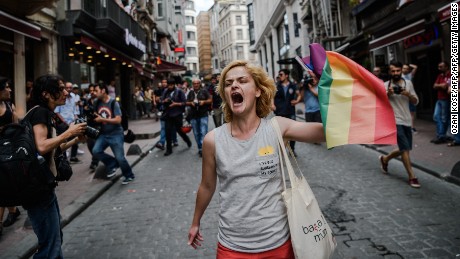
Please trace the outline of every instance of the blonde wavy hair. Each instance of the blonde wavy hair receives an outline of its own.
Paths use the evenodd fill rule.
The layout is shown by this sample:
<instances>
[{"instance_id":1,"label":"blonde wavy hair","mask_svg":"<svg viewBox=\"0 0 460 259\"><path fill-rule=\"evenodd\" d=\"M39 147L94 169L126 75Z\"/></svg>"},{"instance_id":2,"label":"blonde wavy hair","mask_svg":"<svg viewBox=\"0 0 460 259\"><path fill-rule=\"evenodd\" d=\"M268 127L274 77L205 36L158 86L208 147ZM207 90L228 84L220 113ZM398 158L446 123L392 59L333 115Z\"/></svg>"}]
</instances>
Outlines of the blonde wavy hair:
<instances>
[{"instance_id":1,"label":"blonde wavy hair","mask_svg":"<svg viewBox=\"0 0 460 259\"><path fill-rule=\"evenodd\" d=\"M222 99L221 107L224 114L224 118L225 122L231 122L233 119L233 114L227 101L225 98L225 83L226 73L233 68L241 66L244 67L253 79L257 88L261 91L261 95L257 98L256 103L256 113L259 118L264 118L272 111L271 107L276 91L275 83L273 79L269 77L267 73L262 67L251 64L244 60L236 60L227 65L223 70L221 74L221 79L218 85L218 92Z\"/></svg>"}]
</instances>

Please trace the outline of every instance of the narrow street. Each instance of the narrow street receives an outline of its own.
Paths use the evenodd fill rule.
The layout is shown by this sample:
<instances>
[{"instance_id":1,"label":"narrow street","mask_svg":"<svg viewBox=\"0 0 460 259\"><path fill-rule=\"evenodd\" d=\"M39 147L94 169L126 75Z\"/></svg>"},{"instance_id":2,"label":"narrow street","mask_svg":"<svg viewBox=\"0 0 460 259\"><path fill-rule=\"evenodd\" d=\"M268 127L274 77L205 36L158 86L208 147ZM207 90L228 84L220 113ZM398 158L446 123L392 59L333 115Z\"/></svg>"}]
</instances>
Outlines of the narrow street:
<instances>
[{"instance_id":1,"label":"narrow street","mask_svg":"<svg viewBox=\"0 0 460 259\"><path fill-rule=\"evenodd\" d=\"M338 241L338 245L334 258L455 258L460 252L460 190L457 186L415 169L416 174L422 185L422 189L412 189L407 183L407 178L401 161L391 161L389 169L391 174L385 175L379 171L378 152L358 145L339 147L329 151L323 146L299 143L296 149L299 164L313 189ZM216 193L201 222L205 243L202 248L196 251L187 246L187 236L193 213L196 191L201 178L201 162L194 145L190 150L181 142L170 157L165 158L162 151L155 149L134 168L137 179L127 186L116 184L85 211L64 228L64 242L63 249L65 258L215 258L217 227L218 197Z\"/></svg>"}]
</instances>

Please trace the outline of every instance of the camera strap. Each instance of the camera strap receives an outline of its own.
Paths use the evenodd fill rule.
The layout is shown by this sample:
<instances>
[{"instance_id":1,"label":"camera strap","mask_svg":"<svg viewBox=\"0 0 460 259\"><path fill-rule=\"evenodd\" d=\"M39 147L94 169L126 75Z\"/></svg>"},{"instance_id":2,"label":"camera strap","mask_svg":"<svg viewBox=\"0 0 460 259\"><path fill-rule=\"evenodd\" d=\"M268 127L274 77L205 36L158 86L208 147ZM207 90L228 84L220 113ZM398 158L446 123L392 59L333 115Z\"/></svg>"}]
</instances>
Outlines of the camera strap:
<instances>
[{"instance_id":1,"label":"camera strap","mask_svg":"<svg viewBox=\"0 0 460 259\"><path fill-rule=\"evenodd\" d=\"M391 85L392 84L396 86L397 87L401 87L401 88L403 87L398 84L391 81L393 80L389 80L388 83L388 89ZM401 77L401 78L404 82L404 88L406 88L406 81L405 79Z\"/></svg>"}]
</instances>

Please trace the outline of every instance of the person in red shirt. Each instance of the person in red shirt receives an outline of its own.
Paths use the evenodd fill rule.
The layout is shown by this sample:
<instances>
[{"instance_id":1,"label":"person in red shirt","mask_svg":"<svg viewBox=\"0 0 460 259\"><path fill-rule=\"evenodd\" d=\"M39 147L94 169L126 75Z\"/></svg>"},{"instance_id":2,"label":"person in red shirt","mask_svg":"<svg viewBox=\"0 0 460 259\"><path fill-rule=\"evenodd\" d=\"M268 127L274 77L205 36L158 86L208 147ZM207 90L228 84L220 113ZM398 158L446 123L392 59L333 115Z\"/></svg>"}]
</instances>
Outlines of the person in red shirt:
<instances>
[{"instance_id":1,"label":"person in red shirt","mask_svg":"<svg viewBox=\"0 0 460 259\"><path fill-rule=\"evenodd\" d=\"M433 118L436 123L436 138L430 141L435 144L439 144L449 142L446 134L448 126L449 108L449 96L447 92L448 88L448 81L451 77L449 66L444 60L438 64L438 68L441 73L438 76L433 86L433 87L437 92L437 99L434 111Z\"/></svg>"}]
</instances>

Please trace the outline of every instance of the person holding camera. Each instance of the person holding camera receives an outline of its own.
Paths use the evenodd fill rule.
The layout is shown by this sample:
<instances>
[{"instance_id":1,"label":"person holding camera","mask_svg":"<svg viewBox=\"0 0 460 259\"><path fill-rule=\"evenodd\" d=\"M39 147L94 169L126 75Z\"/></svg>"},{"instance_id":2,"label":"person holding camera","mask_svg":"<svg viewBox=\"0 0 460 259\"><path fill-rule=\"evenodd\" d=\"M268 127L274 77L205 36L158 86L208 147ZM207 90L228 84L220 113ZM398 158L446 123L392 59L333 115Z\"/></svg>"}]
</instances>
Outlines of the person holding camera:
<instances>
[{"instance_id":1,"label":"person holding camera","mask_svg":"<svg viewBox=\"0 0 460 259\"><path fill-rule=\"evenodd\" d=\"M64 151L78 142L85 140L84 133L87 127L86 123L77 124L71 123L67 129L56 137L56 123L59 119L54 112L55 108L65 104L69 93L64 85L62 78L56 75L44 75L36 79L31 96L32 103L38 107L31 109L24 119L28 119L33 128L34 139L38 154L46 161L44 165L55 175L57 171L54 158L55 154L58 150ZM51 185L48 189L43 191L37 198L37 202L23 204L24 209L26 209L33 229L38 239L38 248L33 257L36 258L63 258L62 249L63 235L61 229L61 220L58 202L54 189L56 185Z\"/></svg>"},{"instance_id":2,"label":"person holding camera","mask_svg":"<svg viewBox=\"0 0 460 259\"><path fill-rule=\"evenodd\" d=\"M198 153L201 158L202 155L202 145L204 137L208 131L208 113L209 107L212 103L212 98L208 91L202 88L200 79L193 79L192 84L193 90L188 92L186 105L190 107L190 121L194 134L195 139L198 147Z\"/></svg>"},{"instance_id":3,"label":"person holding camera","mask_svg":"<svg viewBox=\"0 0 460 259\"><path fill-rule=\"evenodd\" d=\"M396 61L392 61L389 68L391 79L384 83L389 101L393 109L395 115L397 132L397 139L398 149L393 150L392 152L385 156L383 155L379 157L381 168L384 173L388 173L388 164L391 159L401 156L405 168L409 177L409 186L416 188L420 188L420 185L416 177L412 168L409 153L412 148L412 120L409 108L409 103L416 105L418 104L419 100L411 81L405 80L401 77L403 63Z\"/></svg>"},{"instance_id":4,"label":"person holding camera","mask_svg":"<svg viewBox=\"0 0 460 259\"><path fill-rule=\"evenodd\" d=\"M166 151L163 155L168 156L172 153L172 146L173 136L174 132L177 132L187 144L190 149L192 144L186 133L182 132L181 129L183 122L183 114L185 107L186 102L186 98L184 92L180 89L175 86L175 80L171 78L167 80L167 88L164 92L160 101L164 107L165 128L166 138Z\"/></svg>"},{"instance_id":5,"label":"person holding camera","mask_svg":"<svg viewBox=\"0 0 460 259\"><path fill-rule=\"evenodd\" d=\"M97 103L95 105L96 116L93 120L100 125L100 134L97 138L93 148L93 155L106 166L107 172L107 177L110 178L114 176L118 166L120 167L124 178L122 182L123 185L129 184L135 177L129 164L124 154L124 132L121 123L122 119L120 106L116 100L111 98L106 84L102 83L95 86L95 93L98 99ZM111 156L103 151L108 147L110 147L115 157ZM115 102L113 111L112 108L112 102Z\"/></svg>"},{"instance_id":6,"label":"person holding camera","mask_svg":"<svg viewBox=\"0 0 460 259\"><path fill-rule=\"evenodd\" d=\"M318 97L318 79L313 72L309 71L308 73L309 75L305 79L300 93L301 97L304 101L305 107L305 122L322 122L320 111L320 107Z\"/></svg>"}]
</instances>

